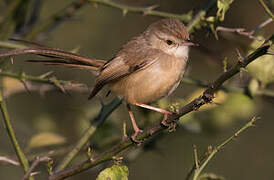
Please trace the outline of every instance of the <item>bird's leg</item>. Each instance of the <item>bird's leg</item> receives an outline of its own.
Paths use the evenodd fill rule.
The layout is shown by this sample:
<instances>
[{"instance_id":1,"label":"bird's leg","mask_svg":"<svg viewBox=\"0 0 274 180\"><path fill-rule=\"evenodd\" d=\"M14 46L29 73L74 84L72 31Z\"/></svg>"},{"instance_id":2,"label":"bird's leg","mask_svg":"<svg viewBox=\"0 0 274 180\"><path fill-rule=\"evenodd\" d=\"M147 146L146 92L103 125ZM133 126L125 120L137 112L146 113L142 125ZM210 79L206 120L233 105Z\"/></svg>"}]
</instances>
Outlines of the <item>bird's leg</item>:
<instances>
[{"instance_id":1,"label":"bird's leg","mask_svg":"<svg viewBox=\"0 0 274 180\"><path fill-rule=\"evenodd\" d=\"M137 106L142 107L148 109L164 114L164 117L162 121L161 120L161 124L165 126L170 127L170 124L166 122L167 120L168 115L170 115L173 113L168 111L167 110L151 106L146 104L136 103L134 104Z\"/></svg>"},{"instance_id":2,"label":"bird's leg","mask_svg":"<svg viewBox=\"0 0 274 180\"><path fill-rule=\"evenodd\" d=\"M127 104L127 106L129 114L132 124L133 128L135 132L133 136L131 136L131 138L134 142L139 143L141 143L137 140L136 139L137 135L143 131L138 127L138 126L135 120L133 113L129 104Z\"/></svg>"}]
</instances>

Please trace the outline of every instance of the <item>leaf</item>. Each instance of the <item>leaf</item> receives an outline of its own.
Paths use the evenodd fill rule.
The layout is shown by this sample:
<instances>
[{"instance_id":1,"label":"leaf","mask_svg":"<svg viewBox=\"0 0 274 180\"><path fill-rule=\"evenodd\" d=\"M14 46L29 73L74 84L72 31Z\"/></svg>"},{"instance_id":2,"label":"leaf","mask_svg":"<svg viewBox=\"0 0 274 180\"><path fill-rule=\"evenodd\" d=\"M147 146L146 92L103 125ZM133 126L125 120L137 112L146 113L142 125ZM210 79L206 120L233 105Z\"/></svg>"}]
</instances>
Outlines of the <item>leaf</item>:
<instances>
[{"instance_id":1,"label":"leaf","mask_svg":"<svg viewBox=\"0 0 274 180\"><path fill-rule=\"evenodd\" d=\"M228 93L227 96L226 100L222 102L219 106L215 106L215 108L205 112L199 115L200 119L202 118L206 118L208 120L203 122L205 122L210 123L207 125L210 125L216 128L223 128L227 127L231 125L235 122L239 120L243 120L255 114L257 109L252 99L245 95L240 93Z\"/></svg>"},{"instance_id":2,"label":"leaf","mask_svg":"<svg viewBox=\"0 0 274 180\"><path fill-rule=\"evenodd\" d=\"M30 141L27 147L27 149L38 148L49 146L57 145L61 145L65 143L66 141L67 140L63 137L57 134L49 132L42 132L44 133L40 133L33 136Z\"/></svg>"},{"instance_id":3,"label":"leaf","mask_svg":"<svg viewBox=\"0 0 274 180\"><path fill-rule=\"evenodd\" d=\"M100 172L100 173L96 179L97 180L128 180L128 177L129 173L128 168L127 166L113 165L112 167L104 169L104 170Z\"/></svg>"},{"instance_id":4,"label":"leaf","mask_svg":"<svg viewBox=\"0 0 274 180\"><path fill-rule=\"evenodd\" d=\"M272 55L267 55L259 57L256 61L255 61L251 63L247 66L248 73L253 77L260 81L262 84L264 86L270 83L273 83L274 81L274 56ZM254 40L251 44L249 53L253 52L256 48L260 46L263 43L260 41Z\"/></svg>"},{"instance_id":5,"label":"leaf","mask_svg":"<svg viewBox=\"0 0 274 180\"><path fill-rule=\"evenodd\" d=\"M219 21L224 21L225 14L227 10L228 10L230 6L233 2L235 0L218 0L217 3L218 10L217 11L217 19L221 20Z\"/></svg>"}]
</instances>

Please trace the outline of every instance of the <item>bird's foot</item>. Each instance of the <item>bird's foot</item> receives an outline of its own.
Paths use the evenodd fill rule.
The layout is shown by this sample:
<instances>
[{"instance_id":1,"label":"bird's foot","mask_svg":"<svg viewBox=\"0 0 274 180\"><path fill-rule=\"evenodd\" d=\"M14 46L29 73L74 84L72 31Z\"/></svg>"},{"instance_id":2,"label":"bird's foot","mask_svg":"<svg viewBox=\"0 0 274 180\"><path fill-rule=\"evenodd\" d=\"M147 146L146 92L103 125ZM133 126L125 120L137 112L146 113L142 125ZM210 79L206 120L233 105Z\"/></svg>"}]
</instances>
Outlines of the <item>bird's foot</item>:
<instances>
[{"instance_id":1,"label":"bird's foot","mask_svg":"<svg viewBox=\"0 0 274 180\"><path fill-rule=\"evenodd\" d=\"M143 131L139 129L140 130L136 131L135 132L131 137L131 141L137 145L138 146L140 146L143 142L143 140L141 140L137 139L138 135L140 135Z\"/></svg>"},{"instance_id":2,"label":"bird's foot","mask_svg":"<svg viewBox=\"0 0 274 180\"><path fill-rule=\"evenodd\" d=\"M161 121L161 125L168 128L168 131L171 132L175 131L177 126L177 122L174 120L169 122L167 121L168 117L168 115L172 114L170 111L169 113L165 113L164 116L163 120Z\"/></svg>"}]
</instances>

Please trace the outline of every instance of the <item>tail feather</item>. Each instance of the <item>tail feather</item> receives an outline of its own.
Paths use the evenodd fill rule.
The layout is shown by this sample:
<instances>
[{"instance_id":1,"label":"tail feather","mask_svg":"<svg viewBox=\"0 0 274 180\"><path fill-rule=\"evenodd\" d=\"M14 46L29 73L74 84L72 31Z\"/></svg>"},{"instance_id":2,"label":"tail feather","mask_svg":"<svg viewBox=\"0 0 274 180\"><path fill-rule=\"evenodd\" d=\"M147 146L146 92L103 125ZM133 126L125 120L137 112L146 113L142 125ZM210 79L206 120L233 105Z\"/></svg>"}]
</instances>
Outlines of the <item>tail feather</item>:
<instances>
[{"instance_id":1,"label":"tail feather","mask_svg":"<svg viewBox=\"0 0 274 180\"><path fill-rule=\"evenodd\" d=\"M65 61L59 60L27 60L27 62L40 63L45 64L43 65L48 65L61 66L73 68L86 69L93 71L97 71L101 68L99 67L91 66L87 65L74 63L70 63Z\"/></svg>"},{"instance_id":2,"label":"tail feather","mask_svg":"<svg viewBox=\"0 0 274 180\"><path fill-rule=\"evenodd\" d=\"M28 54L35 54L52 58L56 58L66 60L74 61L79 62L83 64L98 67L102 67L106 62L107 61L92 59L87 57L72 53L56 49L43 48L39 48L33 47L34 48L19 49L13 50L3 53L0 54L0 57L5 57L17 55Z\"/></svg>"},{"instance_id":3,"label":"tail feather","mask_svg":"<svg viewBox=\"0 0 274 180\"><path fill-rule=\"evenodd\" d=\"M28 44L30 47L23 49L18 49L7 51L9 52L0 53L0 58L2 57L6 57L18 55L29 54L35 54L41 56L47 57L53 59L47 60L28 60L29 62L42 63L46 65L52 65L69 67L74 68L88 69L94 72L98 72L106 63L106 61L102 60L94 59L79 55L74 53L68 52L58 49L46 47L42 45L22 40L17 40L17 39L14 41L19 41L23 43ZM93 98L103 87L105 85L101 83L97 83L94 88L93 88L89 97L89 99Z\"/></svg>"}]
</instances>

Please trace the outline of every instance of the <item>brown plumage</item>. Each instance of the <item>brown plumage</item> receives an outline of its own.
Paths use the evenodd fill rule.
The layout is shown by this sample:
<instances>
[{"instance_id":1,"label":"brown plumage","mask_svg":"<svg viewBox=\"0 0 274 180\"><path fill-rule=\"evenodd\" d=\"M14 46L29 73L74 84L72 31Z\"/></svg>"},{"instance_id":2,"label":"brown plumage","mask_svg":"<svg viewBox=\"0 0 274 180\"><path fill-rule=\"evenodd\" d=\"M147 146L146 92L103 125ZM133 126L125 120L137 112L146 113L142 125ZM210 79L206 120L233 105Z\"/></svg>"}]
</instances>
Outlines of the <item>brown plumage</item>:
<instances>
[{"instance_id":1,"label":"brown plumage","mask_svg":"<svg viewBox=\"0 0 274 180\"><path fill-rule=\"evenodd\" d=\"M121 48L119 52L115 55L113 59L109 61L96 60L57 49L49 48L35 44L35 47L21 50L14 50L6 53L0 54L0 57L20 54L31 53L54 58L54 60L38 61L49 65L60 65L70 67L82 68L97 71L98 75L96 79L96 85L92 90L89 99L95 96L105 85L109 85L110 90L115 94L126 101L135 132L133 140L140 131L136 123L129 104L135 105L163 113L165 115L162 123L165 124L169 112L165 110L150 106L145 104L155 101L172 93L178 85L184 73L187 65L189 46L195 45L189 41L189 35L184 25L177 19L162 19L152 24L141 34L133 38Z\"/></svg>"}]
</instances>

